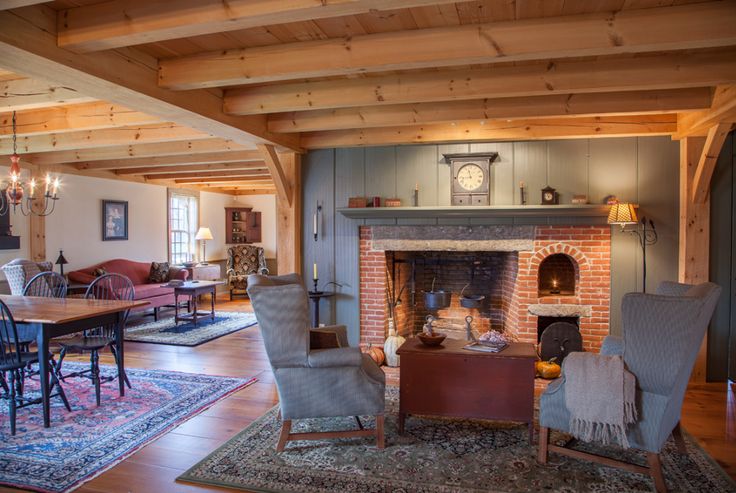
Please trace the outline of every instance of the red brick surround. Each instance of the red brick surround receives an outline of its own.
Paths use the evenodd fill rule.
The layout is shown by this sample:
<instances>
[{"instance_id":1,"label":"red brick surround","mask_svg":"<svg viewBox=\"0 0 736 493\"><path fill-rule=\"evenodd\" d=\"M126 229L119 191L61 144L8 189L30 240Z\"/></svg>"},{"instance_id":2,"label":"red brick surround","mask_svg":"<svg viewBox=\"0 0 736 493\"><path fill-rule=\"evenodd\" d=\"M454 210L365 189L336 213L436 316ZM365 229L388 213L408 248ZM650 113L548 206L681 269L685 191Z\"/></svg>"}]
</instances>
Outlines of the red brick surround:
<instances>
[{"instance_id":1,"label":"red brick surround","mask_svg":"<svg viewBox=\"0 0 736 493\"><path fill-rule=\"evenodd\" d=\"M585 313L580 316L579 322L584 348L591 350L599 348L603 339L609 333L610 277L610 226L538 226L534 228L533 248L509 255L501 282L503 286L503 309L505 313L505 325L503 329L517 335L521 341L537 342L537 316L529 313L529 306L544 304L560 304L583 305ZM386 290L387 280L386 270L387 262L386 251L374 249L371 226L360 226L360 299L361 345L382 345L386 336L388 315ZM557 252L567 255L573 260L576 267L576 290L574 296L549 295L540 297L538 291L538 276L539 266L543 259Z\"/></svg>"}]
</instances>

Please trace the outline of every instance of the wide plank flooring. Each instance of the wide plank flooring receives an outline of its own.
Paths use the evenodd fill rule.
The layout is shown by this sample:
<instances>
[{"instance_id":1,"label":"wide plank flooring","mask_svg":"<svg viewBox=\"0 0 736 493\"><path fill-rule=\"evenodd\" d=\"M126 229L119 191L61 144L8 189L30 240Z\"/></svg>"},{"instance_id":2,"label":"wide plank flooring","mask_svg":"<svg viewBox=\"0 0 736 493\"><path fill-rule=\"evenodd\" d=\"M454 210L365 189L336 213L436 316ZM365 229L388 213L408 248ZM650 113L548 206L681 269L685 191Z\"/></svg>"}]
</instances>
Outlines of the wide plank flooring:
<instances>
[{"instance_id":1,"label":"wide plank flooring","mask_svg":"<svg viewBox=\"0 0 736 493\"><path fill-rule=\"evenodd\" d=\"M169 370L227 376L256 377L258 382L230 396L157 439L122 462L76 490L80 493L134 493L223 492L221 488L207 487L175 482L175 478L252 422L277 403L277 393L258 327L252 327L193 348L139 343L126 343L126 366L140 368ZM736 389L733 385L721 384L696 385L688 390L683 409L683 425L732 477L736 478ZM248 300L228 301L223 297L217 304L217 309L231 311L252 311ZM107 353L102 359L106 364L113 362ZM0 492L19 490L0 487ZM69 356L76 359L87 360L76 356Z\"/></svg>"}]
</instances>

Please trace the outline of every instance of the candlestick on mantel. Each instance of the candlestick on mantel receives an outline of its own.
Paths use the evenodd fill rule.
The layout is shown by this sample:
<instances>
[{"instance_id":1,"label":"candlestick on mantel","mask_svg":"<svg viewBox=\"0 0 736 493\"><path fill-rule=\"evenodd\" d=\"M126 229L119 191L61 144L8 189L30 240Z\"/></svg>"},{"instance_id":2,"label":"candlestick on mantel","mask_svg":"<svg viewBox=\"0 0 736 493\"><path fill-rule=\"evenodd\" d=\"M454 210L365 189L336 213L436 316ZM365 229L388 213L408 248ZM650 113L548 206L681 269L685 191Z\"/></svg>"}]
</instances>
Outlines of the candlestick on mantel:
<instances>
[{"instance_id":1,"label":"candlestick on mantel","mask_svg":"<svg viewBox=\"0 0 736 493\"><path fill-rule=\"evenodd\" d=\"M318 279L318 272L317 263L314 263L313 266L313 278L314 280Z\"/></svg>"},{"instance_id":2,"label":"candlestick on mantel","mask_svg":"<svg viewBox=\"0 0 736 493\"><path fill-rule=\"evenodd\" d=\"M524 181L520 181L519 185L520 193L520 201L521 205L526 205L526 196L525 185Z\"/></svg>"}]
</instances>

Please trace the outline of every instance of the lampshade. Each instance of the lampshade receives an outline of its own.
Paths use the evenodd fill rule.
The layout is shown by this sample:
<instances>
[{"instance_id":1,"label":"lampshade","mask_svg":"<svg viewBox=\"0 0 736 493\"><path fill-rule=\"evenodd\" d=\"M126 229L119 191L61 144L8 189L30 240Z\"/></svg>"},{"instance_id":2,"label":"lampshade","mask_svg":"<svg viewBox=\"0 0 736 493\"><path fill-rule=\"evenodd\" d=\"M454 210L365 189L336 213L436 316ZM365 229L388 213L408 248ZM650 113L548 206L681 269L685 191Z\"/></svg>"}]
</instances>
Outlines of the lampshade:
<instances>
[{"instance_id":1,"label":"lampshade","mask_svg":"<svg viewBox=\"0 0 736 493\"><path fill-rule=\"evenodd\" d=\"M195 240L212 240L213 236L209 228L205 227L200 227L195 236Z\"/></svg>"},{"instance_id":2,"label":"lampshade","mask_svg":"<svg viewBox=\"0 0 736 493\"><path fill-rule=\"evenodd\" d=\"M610 224L617 224L623 227L628 224L636 224L638 221L635 209L632 203L616 203L611 205L607 222Z\"/></svg>"},{"instance_id":3,"label":"lampshade","mask_svg":"<svg viewBox=\"0 0 736 493\"><path fill-rule=\"evenodd\" d=\"M63 265L68 264L68 262L63 255L63 251L61 249L58 257L55 262L56 265Z\"/></svg>"}]
</instances>

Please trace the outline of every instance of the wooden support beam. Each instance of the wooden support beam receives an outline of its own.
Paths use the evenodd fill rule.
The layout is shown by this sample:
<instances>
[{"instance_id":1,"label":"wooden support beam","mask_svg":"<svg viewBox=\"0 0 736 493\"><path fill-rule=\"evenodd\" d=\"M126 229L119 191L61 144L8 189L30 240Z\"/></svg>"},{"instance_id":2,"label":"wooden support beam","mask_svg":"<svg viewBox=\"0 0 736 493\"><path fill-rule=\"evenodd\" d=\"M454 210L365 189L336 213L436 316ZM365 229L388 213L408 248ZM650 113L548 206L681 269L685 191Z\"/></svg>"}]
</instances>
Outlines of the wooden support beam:
<instances>
[{"instance_id":1,"label":"wooden support beam","mask_svg":"<svg viewBox=\"0 0 736 493\"><path fill-rule=\"evenodd\" d=\"M151 175L172 173L185 172L233 171L236 170L244 170L263 169L267 171L265 162L261 161L256 161L252 162L241 162L208 164L190 164L166 166L155 166L135 168L122 168L112 170L118 175Z\"/></svg>"},{"instance_id":2,"label":"wooden support beam","mask_svg":"<svg viewBox=\"0 0 736 493\"><path fill-rule=\"evenodd\" d=\"M186 179L190 178L194 179L221 178L237 178L244 179L257 178L259 179L264 178L272 182L268 169L264 168L260 169L201 172L182 172L172 173L150 174L143 175L146 180L154 179L156 180L181 179Z\"/></svg>"},{"instance_id":3,"label":"wooden support beam","mask_svg":"<svg viewBox=\"0 0 736 493\"><path fill-rule=\"evenodd\" d=\"M280 198L279 192L276 203L277 211L277 256L278 274L284 274L294 272L298 273L302 272L301 266L302 210L301 161L301 155L294 153L287 153L280 156L284 179L293 193L293 199L290 203Z\"/></svg>"},{"instance_id":4,"label":"wooden support beam","mask_svg":"<svg viewBox=\"0 0 736 493\"><path fill-rule=\"evenodd\" d=\"M159 85L168 89L186 90L309 78L434 67L458 66L483 63L549 59L729 46L736 44L736 1L724 0L715 2L622 11L613 15L609 12L581 15L454 26L448 27L369 34L347 38L300 42L236 50L227 50L163 60L159 64Z\"/></svg>"},{"instance_id":5,"label":"wooden support beam","mask_svg":"<svg viewBox=\"0 0 736 493\"><path fill-rule=\"evenodd\" d=\"M19 8L38 4L46 2L48 0L3 0L0 3L0 10L6 10Z\"/></svg>"},{"instance_id":6,"label":"wooden support beam","mask_svg":"<svg viewBox=\"0 0 736 493\"><path fill-rule=\"evenodd\" d=\"M45 216L31 214L29 220L29 231L30 243L29 241L30 258L35 262L42 262L47 260L46 255L46 239ZM42 182L44 173L37 164L30 166L32 176L36 177L37 181ZM40 201L33 207L40 207Z\"/></svg>"},{"instance_id":7,"label":"wooden support beam","mask_svg":"<svg viewBox=\"0 0 736 493\"><path fill-rule=\"evenodd\" d=\"M429 71L333 80L276 84L229 90L225 92L224 107L227 113L242 115L368 106L384 106L394 104L534 96L546 96L556 94L657 90L713 86L719 84L736 83L736 66L732 61L736 56L736 50L682 54L667 54L579 61L561 61L458 70Z\"/></svg>"},{"instance_id":8,"label":"wooden support beam","mask_svg":"<svg viewBox=\"0 0 736 493\"><path fill-rule=\"evenodd\" d=\"M85 103L61 106L49 108L20 111L16 113L17 135L33 135L85 130L94 130L126 126L162 123L159 118L118 105L102 102ZM0 117L0 137L12 136L12 113L2 113Z\"/></svg>"},{"instance_id":9,"label":"wooden support beam","mask_svg":"<svg viewBox=\"0 0 736 493\"><path fill-rule=\"evenodd\" d=\"M178 184L201 184L224 183L241 183L253 185L274 185L274 181L267 175L263 177L249 177L243 176L212 178L185 178L175 179L174 182Z\"/></svg>"},{"instance_id":10,"label":"wooden support beam","mask_svg":"<svg viewBox=\"0 0 736 493\"><path fill-rule=\"evenodd\" d=\"M42 108L64 104L70 104L95 101L90 97L82 94L75 90L65 86L39 80L24 78L0 81L0 112L8 112Z\"/></svg>"},{"instance_id":11,"label":"wooden support beam","mask_svg":"<svg viewBox=\"0 0 736 493\"><path fill-rule=\"evenodd\" d=\"M419 126L406 126L303 133L301 143L306 149L440 142L465 141L493 141L590 138L610 136L671 135L676 129L676 115L638 115L594 118L588 117L573 118L501 121L496 120L482 121L465 121L454 124L434 124Z\"/></svg>"},{"instance_id":12,"label":"wooden support beam","mask_svg":"<svg viewBox=\"0 0 736 493\"><path fill-rule=\"evenodd\" d=\"M82 55L78 55L57 46L56 12L45 4L9 11L0 11L0 67L33 78L52 78L55 83L74 88L88 96L119 104L205 133L251 147L256 143L268 143L298 150L298 139L294 136L269 134L264 117L244 118L223 114L221 97L216 91L198 91L186 94L164 90L157 86L157 59L131 48Z\"/></svg>"},{"instance_id":13,"label":"wooden support beam","mask_svg":"<svg viewBox=\"0 0 736 493\"><path fill-rule=\"evenodd\" d=\"M679 229L679 281L683 283L696 284L708 281L709 277L710 210L710 200L708 195L702 203L696 203L691 200L694 190L696 170L704 149L706 139L702 137L687 137L680 140L680 206ZM691 377L692 381L705 382L706 378L707 344L707 333L698 355Z\"/></svg>"},{"instance_id":14,"label":"wooden support beam","mask_svg":"<svg viewBox=\"0 0 736 493\"><path fill-rule=\"evenodd\" d=\"M19 138L17 142L18 152L24 154L30 152L42 152L111 146L134 142L138 143L186 140L201 138L205 139L212 137L199 131L169 123L134 127L124 127L102 130L45 134ZM0 138L0 154L12 154L12 141L10 137Z\"/></svg>"},{"instance_id":15,"label":"wooden support beam","mask_svg":"<svg viewBox=\"0 0 736 493\"><path fill-rule=\"evenodd\" d=\"M702 153L701 153L693 179L691 201L695 204L703 204L708 199L710 190L711 179L717 163L717 161L726 138L732 127L732 123L721 123L711 127L706 138Z\"/></svg>"},{"instance_id":16,"label":"wooden support beam","mask_svg":"<svg viewBox=\"0 0 736 493\"><path fill-rule=\"evenodd\" d=\"M293 203L293 196L294 190L292 189L288 179L286 176L278 155L273 146L259 144L258 148L261 153L266 164L272 176L278 192L279 200L284 201L290 208Z\"/></svg>"},{"instance_id":17,"label":"wooden support beam","mask_svg":"<svg viewBox=\"0 0 736 493\"><path fill-rule=\"evenodd\" d=\"M25 154L24 159L37 164L48 165L62 163L78 163L105 160L122 160L151 157L172 156L185 156L206 153L247 150L245 146L226 140L214 138L207 139L120 145L97 148L68 150Z\"/></svg>"},{"instance_id":18,"label":"wooden support beam","mask_svg":"<svg viewBox=\"0 0 736 493\"><path fill-rule=\"evenodd\" d=\"M577 116L614 116L634 114L662 113L707 108L711 105L711 90L705 87L698 88L652 91L637 91L590 94L562 94L558 95L470 100L334 109L274 114L269 116L269 130L273 132L301 132L439 123L467 120L506 119Z\"/></svg>"},{"instance_id":19,"label":"wooden support beam","mask_svg":"<svg viewBox=\"0 0 736 493\"><path fill-rule=\"evenodd\" d=\"M716 88L710 108L706 110L686 113L682 114L678 119L678 131L675 138L682 138L690 135L703 136L707 134L713 125L721 123L736 123L736 85L724 85Z\"/></svg>"},{"instance_id":20,"label":"wooden support beam","mask_svg":"<svg viewBox=\"0 0 736 493\"><path fill-rule=\"evenodd\" d=\"M340 0L336 1L294 0L290 1L276 0L229 0L225 3L220 0L179 0L175 2L152 2L148 0L118 0L72 8L59 12L58 23L59 28L58 45L76 52L104 50L177 38L186 38L201 35L279 24L310 21L323 18L361 14L389 9L418 7L430 5L453 3L457 0L402 0L399 6L395 0ZM32 0L8 0L16 2Z\"/></svg>"},{"instance_id":21,"label":"wooden support beam","mask_svg":"<svg viewBox=\"0 0 736 493\"><path fill-rule=\"evenodd\" d=\"M262 161L262 155L260 151L256 150L242 150L238 151L216 152L187 155L181 155L137 158L125 159L114 159L95 161L91 161L76 163L77 169L113 169L136 168L171 165L189 165L213 163L217 164L235 162Z\"/></svg>"}]
</instances>

